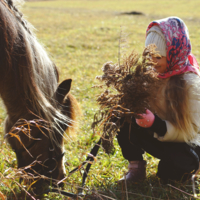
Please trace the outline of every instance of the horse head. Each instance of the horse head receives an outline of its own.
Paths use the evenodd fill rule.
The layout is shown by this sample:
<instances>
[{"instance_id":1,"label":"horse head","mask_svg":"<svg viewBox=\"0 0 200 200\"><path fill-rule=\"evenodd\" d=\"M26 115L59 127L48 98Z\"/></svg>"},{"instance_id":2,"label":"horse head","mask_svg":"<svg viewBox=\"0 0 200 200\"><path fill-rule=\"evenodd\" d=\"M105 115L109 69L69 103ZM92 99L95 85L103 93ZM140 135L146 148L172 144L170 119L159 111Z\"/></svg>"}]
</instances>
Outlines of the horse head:
<instances>
[{"instance_id":1,"label":"horse head","mask_svg":"<svg viewBox=\"0 0 200 200\"><path fill-rule=\"evenodd\" d=\"M54 98L57 105L55 105L63 115L67 116L68 121L64 123L62 121L58 121L53 127L50 127L46 121L39 118L33 119L33 114L25 116L26 120L22 119L17 122L6 136L7 140L16 154L19 171L20 170L32 176L23 176L29 179L29 183L34 181L37 180L33 187L37 188L35 192L43 192L44 180L48 184L50 182L54 184L61 180L65 177L64 156L64 149L63 145L64 139L64 134L68 129L74 125L75 120L77 105L76 99L69 93L71 86L72 79L67 79L62 82L58 87L52 98ZM52 139L52 134L54 136Z\"/></svg>"}]
</instances>

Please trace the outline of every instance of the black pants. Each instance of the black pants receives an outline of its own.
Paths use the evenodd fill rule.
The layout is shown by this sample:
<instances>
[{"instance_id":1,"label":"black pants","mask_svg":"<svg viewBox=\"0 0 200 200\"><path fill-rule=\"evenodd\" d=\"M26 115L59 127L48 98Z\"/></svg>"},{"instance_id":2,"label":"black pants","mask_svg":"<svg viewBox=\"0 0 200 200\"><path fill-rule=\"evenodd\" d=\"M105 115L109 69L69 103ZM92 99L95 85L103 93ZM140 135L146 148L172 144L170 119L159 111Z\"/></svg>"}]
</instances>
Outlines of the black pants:
<instances>
[{"instance_id":1,"label":"black pants","mask_svg":"<svg viewBox=\"0 0 200 200\"><path fill-rule=\"evenodd\" d=\"M164 181L172 180L183 181L187 180L193 174L197 171L199 167L199 163L200 149L199 147L192 147L186 143L165 142L161 142L152 136L154 134L147 129L139 127L134 121L131 125L125 123L121 129L117 136L118 142L122 150L122 153L125 159L129 160L127 161L143 160L142 153L143 155L145 151L157 158L160 159L157 175Z\"/></svg>"}]
</instances>

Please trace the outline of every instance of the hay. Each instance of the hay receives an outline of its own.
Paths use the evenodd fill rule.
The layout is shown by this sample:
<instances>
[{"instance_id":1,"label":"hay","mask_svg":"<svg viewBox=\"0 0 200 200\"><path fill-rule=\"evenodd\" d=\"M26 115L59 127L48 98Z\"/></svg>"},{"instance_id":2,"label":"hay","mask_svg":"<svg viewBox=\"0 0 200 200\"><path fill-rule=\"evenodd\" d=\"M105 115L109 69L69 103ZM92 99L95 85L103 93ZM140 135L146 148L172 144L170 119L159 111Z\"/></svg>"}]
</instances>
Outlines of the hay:
<instances>
[{"instance_id":1,"label":"hay","mask_svg":"<svg viewBox=\"0 0 200 200\"><path fill-rule=\"evenodd\" d=\"M95 133L101 133L102 141L102 146L107 154L113 153L114 149L113 140L119 129L123 126L124 122L132 123L132 118L141 118L138 114L146 112L144 111L150 108L149 103L149 98L152 92L159 83L159 79L157 77L158 73L154 71L153 67L154 64L151 58L153 56L161 56L155 51L156 45L150 45L144 49L142 56L141 63L139 60L140 58L137 53L133 51L130 55L124 56L122 65L114 64L112 62L108 62L104 64L102 69L104 74L101 76L95 77L104 84L94 87L99 87L103 89L103 92L97 97L97 101L100 106L99 110L94 116L94 120L92 126Z\"/></svg>"}]
</instances>

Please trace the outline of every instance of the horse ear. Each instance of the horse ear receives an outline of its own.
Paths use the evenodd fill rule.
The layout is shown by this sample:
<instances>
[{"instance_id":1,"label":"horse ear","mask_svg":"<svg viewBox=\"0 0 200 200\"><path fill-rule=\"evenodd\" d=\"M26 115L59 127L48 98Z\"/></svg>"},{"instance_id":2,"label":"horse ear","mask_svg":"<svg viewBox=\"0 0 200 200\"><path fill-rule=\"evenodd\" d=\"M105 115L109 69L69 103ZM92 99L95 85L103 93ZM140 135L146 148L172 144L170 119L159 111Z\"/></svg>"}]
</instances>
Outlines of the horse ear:
<instances>
[{"instance_id":1,"label":"horse ear","mask_svg":"<svg viewBox=\"0 0 200 200\"><path fill-rule=\"evenodd\" d=\"M55 93L55 99L60 103L62 103L66 95L69 93L71 86L72 79L67 79L65 80L61 83L59 85Z\"/></svg>"}]
</instances>

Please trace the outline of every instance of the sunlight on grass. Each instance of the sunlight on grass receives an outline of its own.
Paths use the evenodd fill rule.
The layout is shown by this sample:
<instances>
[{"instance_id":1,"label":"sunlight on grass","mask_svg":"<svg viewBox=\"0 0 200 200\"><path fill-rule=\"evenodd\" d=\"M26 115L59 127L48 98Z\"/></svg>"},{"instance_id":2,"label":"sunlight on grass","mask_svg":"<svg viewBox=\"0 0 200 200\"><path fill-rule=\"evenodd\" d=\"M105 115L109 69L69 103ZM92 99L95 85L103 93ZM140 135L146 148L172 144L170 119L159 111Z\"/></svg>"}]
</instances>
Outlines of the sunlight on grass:
<instances>
[{"instance_id":1,"label":"sunlight on grass","mask_svg":"<svg viewBox=\"0 0 200 200\"><path fill-rule=\"evenodd\" d=\"M111 60L115 63L118 62L118 54L119 36L121 31L126 34L127 44L125 50L129 52L134 49L140 54L144 47L145 35L145 31L148 24L151 20L162 18L173 15L183 18L189 29L193 49L193 53L200 62L200 44L199 40L200 30L200 15L199 0L176 0L172 1L162 0L158 1L148 0L138 0L132 1L124 0L115 0L107 1L99 0L59 1L27 1L23 6L22 10L27 19L35 26L38 39L45 47L51 57L59 68L60 74L60 81L69 78L73 78L71 93L75 95L82 108L83 116L80 120L80 127L75 141L70 143L66 142L66 165L67 173L86 159L87 155L99 137L93 136L91 126L94 114L99 109L96 100L96 96L100 91L92 86L100 83L94 77L102 74L101 68L104 63ZM97 157L97 161L93 165L89 174L86 184L89 194L94 194L89 199L95 199L94 191L111 197L115 199L127 199L126 189L121 186L116 184L116 181L121 178L127 170L127 161L123 159L121 152L116 141L115 142L116 150L114 155L107 156L101 149ZM128 199L189 199L189 196L171 187L161 184L156 176L158 160L147 154L144 156L148 163L147 174L147 179L142 183L135 184L128 188ZM22 195L18 186L12 179L2 179L8 169L16 169L17 165L15 155L10 148L3 140L3 134L1 134L0 142L1 146L0 152L0 192L12 199L17 193L19 200ZM81 186L81 176L78 171L65 181L66 184L65 189L71 192L77 192L76 186ZM191 185L182 185L177 183L177 187L186 192L192 194ZM3 121L6 115L1 104L0 124L1 122L0 132L3 133ZM120 13L134 11L142 12L144 15L123 15ZM63 197L56 194L45 196L45 199L62 199Z\"/></svg>"}]
</instances>

